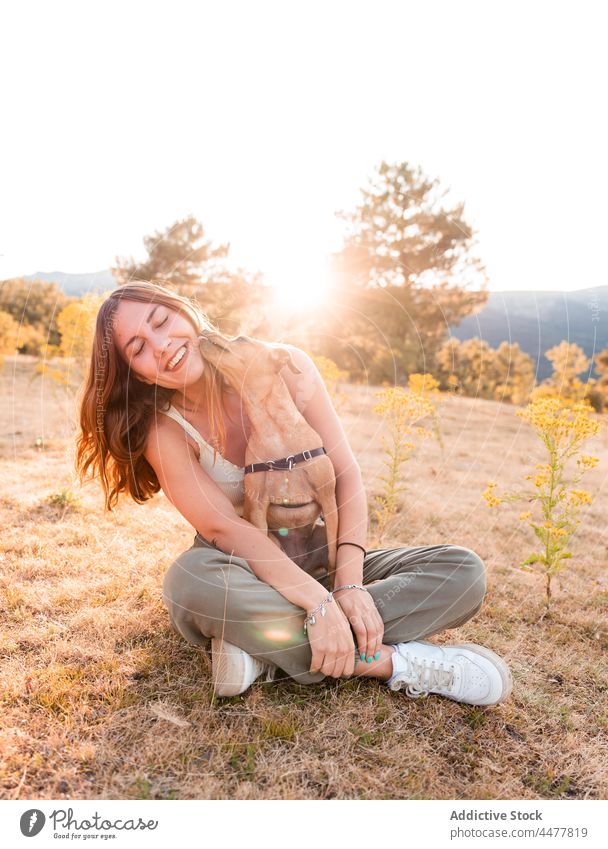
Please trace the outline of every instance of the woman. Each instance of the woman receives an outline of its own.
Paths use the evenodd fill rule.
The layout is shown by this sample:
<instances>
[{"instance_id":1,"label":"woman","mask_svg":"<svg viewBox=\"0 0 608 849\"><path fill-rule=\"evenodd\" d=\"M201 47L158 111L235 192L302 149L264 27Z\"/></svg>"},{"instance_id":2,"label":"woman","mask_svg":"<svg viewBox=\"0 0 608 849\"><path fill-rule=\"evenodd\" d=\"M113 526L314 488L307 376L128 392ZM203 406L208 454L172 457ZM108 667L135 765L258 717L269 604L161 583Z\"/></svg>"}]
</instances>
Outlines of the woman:
<instances>
[{"instance_id":1,"label":"woman","mask_svg":"<svg viewBox=\"0 0 608 849\"><path fill-rule=\"evenodd\" d=\"M296 346L287 346L301 374L286 367L280 372L302 414L319 435L335 469L339 527L339 544L333 595L327 574L318 580L291 561L267 535L243 519L243 468L249 423L238 396L202 355L197 339L215 329L194 302L152 283L132 283L114 290L99 309L89 374L81 403L77 469L82 482L89 470L100 477L109 511L123 490L141 504L161 490L197 531L193 545L172 563L163 582L163 595L174 630L192 644L205 645L211 637L213 685L217 695L228 696L243 692L264 672L268 681L280 671L307 685L332 677L377 677L393 690L404 689L409 697L435 693L467 704L490 705L504 700L511 692L511 676L505 661L487 648L472 644L438 646L419 638L462 625L480 609L486 586L483 561L470 549L447 544L366 551L367 503L361 473L319 373L310 357Z\"/></svg>"}]
</instances>

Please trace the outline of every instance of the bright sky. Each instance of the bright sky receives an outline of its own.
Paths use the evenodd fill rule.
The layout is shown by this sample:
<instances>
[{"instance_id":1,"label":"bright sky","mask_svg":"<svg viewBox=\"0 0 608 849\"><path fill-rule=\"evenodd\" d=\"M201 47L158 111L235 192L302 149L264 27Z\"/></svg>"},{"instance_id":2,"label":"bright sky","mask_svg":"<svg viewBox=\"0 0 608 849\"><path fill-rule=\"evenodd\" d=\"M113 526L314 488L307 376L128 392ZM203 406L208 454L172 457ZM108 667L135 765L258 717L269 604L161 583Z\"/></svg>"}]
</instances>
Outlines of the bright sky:
<instances>
[{"instance_id":1,"label":"bright sky","mask_svg":"<svg viewBox=\"0 0 608 849\"><path fill-rule=\"evenodd\" d=\"M142 237L192 212L215 242L230 241L232 264L263 272L267 281L279 286L304 283L307 293L322 285L327 252L338 248L343 227L333 212L354 206L361 188L381 160L406 160L421 167L466 202L465 213L478 231L479 252L490 274L490 289L579 289L608 283L604 258L608 165L604 100L607 63L602 4L590 2L336 2L229 2L52 2L3 4L0 14L0 72L3 82L0 154L0 278L42 271L92 272L111 266L116 255L143 257Z\"/></svg>"}]
</instances>

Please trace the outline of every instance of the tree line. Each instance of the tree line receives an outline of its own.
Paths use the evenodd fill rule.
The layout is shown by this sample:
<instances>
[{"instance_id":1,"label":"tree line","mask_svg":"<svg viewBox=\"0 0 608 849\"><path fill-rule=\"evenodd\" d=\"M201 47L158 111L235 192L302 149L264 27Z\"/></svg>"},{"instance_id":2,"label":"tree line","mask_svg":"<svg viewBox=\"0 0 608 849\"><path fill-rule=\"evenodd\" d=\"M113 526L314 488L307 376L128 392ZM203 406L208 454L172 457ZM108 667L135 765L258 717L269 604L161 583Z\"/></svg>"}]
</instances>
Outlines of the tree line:
<instances>
[{"instance_id":1,"label":"tree line","mask_svg":"<svg viewBox=\"0 0 608 849\"><path fill-rule=\"evenodd\" d=\"M461 342L449 336L449 328L483 307L488 298L486 270L477 254L476 236L465 218L464 204L450 201L449 192L410 163L381 163L365 188L355 209L337 213L345 228L342 247L331 256L331 287L326 304L283 319L281 338L307 348L312 353L333 363L353 382L406 385L409 373L434 374L443 390L523 404L536 391L533 360L516 345L505 341L495 350L478 337ZM214 245L206 236L203 225L192 215L144 238L145 261L117 257L112 271L119 287L132 280L151 280L197 301L211 320L228 335L244 332L261 338L270 337L277 323L271 320L272 287L265 284L262 275L228 268L229 244ZM0 356L16 350L44 358L75 358L81 349L85 351L100 297L68 298L55 283L10 279L0 283ZM542 391L553 392L557 386L578 397L588 397L598 410L608 401L608 349L595 357L599 380L580 382L590 363L578 346L565 342L546 353L555 369Z\"/></svg>"}]
</instances>

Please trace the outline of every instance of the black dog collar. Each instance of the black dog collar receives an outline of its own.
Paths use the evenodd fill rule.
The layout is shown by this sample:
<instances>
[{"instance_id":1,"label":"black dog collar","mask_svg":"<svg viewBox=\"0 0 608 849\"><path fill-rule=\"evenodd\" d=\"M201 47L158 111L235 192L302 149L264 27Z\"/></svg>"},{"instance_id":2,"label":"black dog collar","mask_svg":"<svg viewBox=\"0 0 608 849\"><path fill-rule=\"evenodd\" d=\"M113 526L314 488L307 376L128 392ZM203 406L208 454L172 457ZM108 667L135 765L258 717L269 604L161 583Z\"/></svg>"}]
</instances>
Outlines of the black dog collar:
<instances>
[{"instance_id":1,"label":"black dog collar","mask_svg":"<svg viewBox=\"0 0 608 849\"><path fill-rule=\"evenodd\" d=\"M261 463L254 463L244 467L244 474L258 471L291 470L293 466L303 461L312 459L314 457L326 453L325 448L323 446L310 450L306 449L301 453L284 458L269 461Z\"/></svg>"}]
</instances>

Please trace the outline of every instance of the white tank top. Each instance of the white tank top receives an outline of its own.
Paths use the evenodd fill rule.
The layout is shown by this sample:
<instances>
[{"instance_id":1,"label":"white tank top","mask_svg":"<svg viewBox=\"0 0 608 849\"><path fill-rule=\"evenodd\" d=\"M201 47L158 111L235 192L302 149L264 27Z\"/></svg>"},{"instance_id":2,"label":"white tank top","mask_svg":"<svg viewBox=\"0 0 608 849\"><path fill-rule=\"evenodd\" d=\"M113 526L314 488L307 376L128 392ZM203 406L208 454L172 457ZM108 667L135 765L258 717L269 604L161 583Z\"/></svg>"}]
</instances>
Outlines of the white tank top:
<instances>
[{"instance_id":1,"label":"white tank top","mask_svg":"<svg viewBox=\"0 0 608 849\"><path fill-rule=\"evenodd\" d=\"M223 457L217 451L215 461L213 457L214 453L213 447L206 442L199 433L181 414L174 406L170 405L169 410L158 410L178 422L184 429L198 444L200 451L200 456L199 460L201 465L218 486L227 495L237 512L241 517L244 504L244 468L235 465Z\"/></svg>"}]
</instances>

